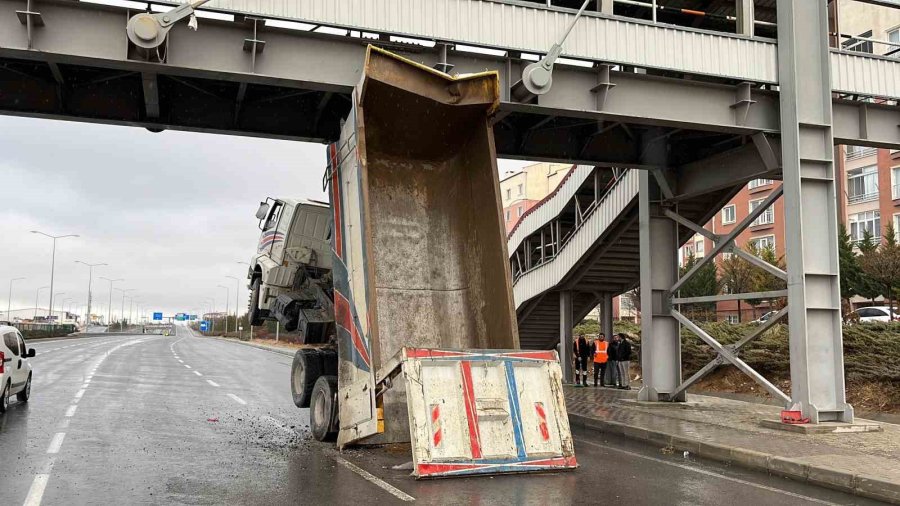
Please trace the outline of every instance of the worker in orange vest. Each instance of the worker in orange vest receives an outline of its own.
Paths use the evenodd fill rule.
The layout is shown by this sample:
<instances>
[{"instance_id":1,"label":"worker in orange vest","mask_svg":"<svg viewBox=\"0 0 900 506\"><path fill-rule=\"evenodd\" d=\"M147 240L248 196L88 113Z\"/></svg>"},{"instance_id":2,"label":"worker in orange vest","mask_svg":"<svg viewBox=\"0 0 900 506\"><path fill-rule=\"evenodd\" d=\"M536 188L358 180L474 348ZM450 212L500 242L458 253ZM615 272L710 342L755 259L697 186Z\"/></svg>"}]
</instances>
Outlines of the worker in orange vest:
<instances>
[{"instance_id":1,"label":"worker in orange vest","mask_svg":"<svg viewBox=\"0 0 900 506\"><path fill-rule=\"evenodd\" d=\"M600 386L603 387L608 358L608 344L605 339L605 335L600 333L593 347L594 387L598 387L598 373L600 380Z\"/></svg>"}]
</instances>

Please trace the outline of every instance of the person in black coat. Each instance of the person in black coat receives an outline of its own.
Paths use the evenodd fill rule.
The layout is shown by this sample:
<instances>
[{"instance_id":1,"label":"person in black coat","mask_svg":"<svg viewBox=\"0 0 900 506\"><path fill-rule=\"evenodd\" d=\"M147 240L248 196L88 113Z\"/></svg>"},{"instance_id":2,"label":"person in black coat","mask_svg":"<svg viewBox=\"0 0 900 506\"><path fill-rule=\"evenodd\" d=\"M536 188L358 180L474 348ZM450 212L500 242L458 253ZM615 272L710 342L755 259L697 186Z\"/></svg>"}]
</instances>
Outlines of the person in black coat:
<instances>
[{"instance_id":1,"label":"person in black coat","mask_svg":"<svg viewBox=\"0 0 900 506\"><path fill-rule=\"evenodd\" d=\"M592 346L590 345L582 333L578 338L576 342L576 351L577 369L576 384L579 384L579 375L583 386L587 386L587 365L589 360L592 355Z\"/></svg>"},{"instance_id":2,"label":"person in black coat","mask_svg":"<svg viewBox=\"0 0 900 506\"><path fill-rule=\"evenodd\" d=\"M609 357L607 367L607 379L606 384L614 388L620 385L619 378L618 359L619 335L613 334L611 337L611 342L608 348L608 353Z\"/></svg>"}]
</instances>

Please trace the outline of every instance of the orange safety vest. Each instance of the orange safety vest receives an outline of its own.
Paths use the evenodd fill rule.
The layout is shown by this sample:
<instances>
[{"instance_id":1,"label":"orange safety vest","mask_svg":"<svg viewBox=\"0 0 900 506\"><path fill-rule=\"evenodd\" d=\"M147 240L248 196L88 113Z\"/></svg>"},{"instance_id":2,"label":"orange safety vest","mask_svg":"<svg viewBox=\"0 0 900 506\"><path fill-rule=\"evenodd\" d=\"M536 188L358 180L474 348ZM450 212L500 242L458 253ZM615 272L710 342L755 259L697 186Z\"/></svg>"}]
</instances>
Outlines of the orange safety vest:
<instances>
[{"instance_id":1,"label":"orange safety vest","mask_svg":"<svg viewBox=\"0 0 900 506\"><path fill-rule=\"evenodd\" d=\"M608 360L608 355L607 351L608 345L607 341L595 341L596 348L594 356L594 363L606 363Z\"/></svg>"}]
</instances>

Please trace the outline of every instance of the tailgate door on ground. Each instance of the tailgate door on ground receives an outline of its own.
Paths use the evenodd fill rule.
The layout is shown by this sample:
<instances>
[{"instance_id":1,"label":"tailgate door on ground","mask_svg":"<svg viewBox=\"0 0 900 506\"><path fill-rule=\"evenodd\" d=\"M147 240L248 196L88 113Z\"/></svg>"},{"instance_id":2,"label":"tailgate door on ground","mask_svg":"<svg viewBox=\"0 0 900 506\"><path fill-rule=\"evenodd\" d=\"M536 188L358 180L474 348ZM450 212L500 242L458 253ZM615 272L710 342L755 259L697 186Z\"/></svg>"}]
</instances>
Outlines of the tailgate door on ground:
<instances>
[{"instance_id":1,"label":"tailgate door on ground","mask_svg":"<svg viewBox=\"0 0 900 506\"><path fill-rule=\"evenodd\" d=\"M564 469L577 467L561 384L561 374L556 351L499 351L471 350L467 351L403 348L403 372L406 383L415 476L419 478L476 474L491 474Z\"/></svg>"}]
</instances>

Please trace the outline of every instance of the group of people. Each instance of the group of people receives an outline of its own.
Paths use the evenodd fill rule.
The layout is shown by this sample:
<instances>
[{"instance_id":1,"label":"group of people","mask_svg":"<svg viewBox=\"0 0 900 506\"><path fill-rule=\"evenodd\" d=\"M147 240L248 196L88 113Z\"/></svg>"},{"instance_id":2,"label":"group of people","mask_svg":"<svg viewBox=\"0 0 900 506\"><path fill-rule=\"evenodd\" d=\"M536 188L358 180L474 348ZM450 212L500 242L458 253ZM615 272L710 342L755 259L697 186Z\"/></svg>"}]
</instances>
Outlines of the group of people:
<instances>
[{"instance_id":1,"label":"group of people","mask_svg":"<svg viewBox=\"0 0 900 506\"><path fill-rule=\"evenodd\" d=\"M576 386L588 386L588 364L593 362L593 385L597 387L599 378L599 386L626 389L630 389L630 380L629 371L632 354L632 348L627 336L623 333L613 334L611 342L607 342L604 334L600 333L596 340L588 340L582 333L574 342L574 354L576 375L575 380Z\"/></svg>"}]
</instances>

